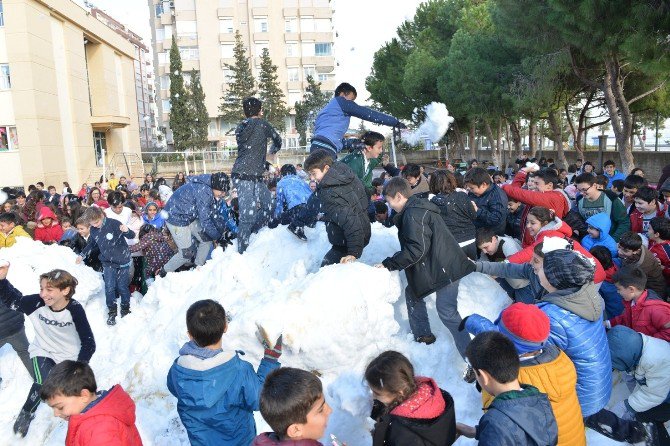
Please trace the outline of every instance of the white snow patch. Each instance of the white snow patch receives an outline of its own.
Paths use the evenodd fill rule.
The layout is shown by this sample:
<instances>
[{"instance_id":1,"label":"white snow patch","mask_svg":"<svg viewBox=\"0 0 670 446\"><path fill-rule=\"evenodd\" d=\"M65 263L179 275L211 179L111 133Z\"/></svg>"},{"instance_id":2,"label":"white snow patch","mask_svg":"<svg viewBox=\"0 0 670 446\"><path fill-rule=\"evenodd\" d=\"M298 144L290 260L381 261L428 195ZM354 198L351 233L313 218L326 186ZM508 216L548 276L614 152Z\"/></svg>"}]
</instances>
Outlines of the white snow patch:
<instances>
[{"instance_id":1,"label":"white snow patch","mask_svg":"<svg viewBox=\"0 0 670 446\"><path fill-rule=\"evenodd\" d=\"M402 139L413 146L425 138L433 142L438 142L446 133L454 118L450 116L445 104L436 102L433 102L425 107L426 119L416 130L405 135L403 131Z\"/></svg>"}]
</instances>

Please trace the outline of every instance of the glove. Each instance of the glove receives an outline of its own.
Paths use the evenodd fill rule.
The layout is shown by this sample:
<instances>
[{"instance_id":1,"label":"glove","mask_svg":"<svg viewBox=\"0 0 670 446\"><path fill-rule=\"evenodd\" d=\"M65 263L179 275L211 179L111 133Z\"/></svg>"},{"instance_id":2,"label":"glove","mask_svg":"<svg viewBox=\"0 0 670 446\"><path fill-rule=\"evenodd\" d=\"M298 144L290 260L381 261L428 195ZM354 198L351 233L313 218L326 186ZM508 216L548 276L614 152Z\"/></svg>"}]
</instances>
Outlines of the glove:
<instances>
[{"instance_id":1,"label":"glove","mask_svg":"<svg viewBox=\"0 0 670 446\"><path fill-rule=\"evenodd\" d=\"M218 241L218 244L223 247L230 245L232 245L232 241L235 237L235 236L231 231L227 230L226 230Z\"/></svg>"},{"instance_id":2,"label":"glove","mask_svg":"<svg viewBox=\"0 0 670 446\"><path fill-rule=\"evenodd\" d=\"M611 408L610 411L614 413L618 417L624 420L630 421L635 420L635 412L630 410L626 404L626 400L622 400Z\"/></svg>"},{"instance_id":3,"label":"glove","mask_svg":"<svg viewBox=\"0 0 670 446\"><path fill-rule=\"evenodd\" d=\"M264 340L263 344L265 348L264 353L264 357L265 359L277 361L282 354L282 346L283 348L282 339L283 335L280 335L275 343L274 347L270 348L268 343Z\"/></svg>"},{"instance_id":4,"label":"glove","mask_svg":"<svg viewBox=\"0 0 670 446\"><path fill-rule=\"evenodd\" d=\"M406 129L407 127L407 125L402 122L398 121L398 122L395 127L397 127L399 129Z\"/></svg>"},{"instance_id":5,"label":"glove","mask_svg":"<svg viewBox=\"0 0 670 446\"><path fill-rule=\"evenodd\" d=\"M465 328L466 322L469 317L470 316L466 316L465 319L464 317L458 327L458 331L460 332L464 330Z\"/></svg>"}]
</instances>

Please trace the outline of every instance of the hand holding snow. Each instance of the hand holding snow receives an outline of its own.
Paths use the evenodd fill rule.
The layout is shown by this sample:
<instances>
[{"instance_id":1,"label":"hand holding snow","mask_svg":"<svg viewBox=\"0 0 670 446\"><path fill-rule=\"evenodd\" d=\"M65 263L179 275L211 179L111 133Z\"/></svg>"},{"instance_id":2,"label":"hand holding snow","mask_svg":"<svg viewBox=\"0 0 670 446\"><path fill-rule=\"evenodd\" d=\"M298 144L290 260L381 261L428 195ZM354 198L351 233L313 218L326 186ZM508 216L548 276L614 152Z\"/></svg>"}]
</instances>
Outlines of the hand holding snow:
<instances>
[{"instance_id":1,"label":"hand holding snow","mask_svg":"<svg viewBox=\"0 0 670 446\"><path fill-rule=\"evenodd\" d=\"M439 141L446 133L450 125L455 119L450 116L445 104L433 102L425 108L426 114L426 120L420 125L418 129L401 137L404 141L412 145L416 144L423 139L426 138L433 142Z\"/></svg>"}]
</instances>

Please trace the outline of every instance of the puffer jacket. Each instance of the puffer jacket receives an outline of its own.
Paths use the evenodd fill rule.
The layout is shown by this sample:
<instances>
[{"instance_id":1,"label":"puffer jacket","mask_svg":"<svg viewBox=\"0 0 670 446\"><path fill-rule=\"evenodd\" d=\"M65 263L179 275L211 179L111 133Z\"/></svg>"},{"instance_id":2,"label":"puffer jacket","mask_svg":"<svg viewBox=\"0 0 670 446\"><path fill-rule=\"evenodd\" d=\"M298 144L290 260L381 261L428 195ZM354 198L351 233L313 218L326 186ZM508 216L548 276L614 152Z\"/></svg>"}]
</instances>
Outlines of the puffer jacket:
<instances>
[{"instance_id":1,"label":"puffer jacket","mask_svg":"<svg viewBox=\"0 0 670 446\"><path fill-rule=\"evenodd\" d=\"M622 296L618 292L612 278L613 276L618 270L617 266L614 265L605 271L606 275L606 280L602 282L598 293L603 297L605 304L605 308L606 318L611 318L620 315L624 309Z\"/></svg>"},{"instance_id":2,"label":"puffer jacket","mask_svg":"<svg viewBox=\"0 0 670 446\"><path fill-rule=\"evenodd\" d=\"M58 243L63 235L63 230L54 212L48 206L43 206L40 210L36 218L37 222L37 226L35 229L35 240L47 243ZM47 218L52 220L50 225L48 227L43 225L42 220Z\"/></svg>"},{"instance_id":3,"label":"puffer jacket","mask_svg":"<svg viewBox=\"0 0 670 446\"><path fill-rule=\"evenodd\" d=\"M466 193L455 191L450 194L437 194L429 200L436 205L440 209L440 213L448 229L450 230L456 241L460 243L475 239L476 235L476 230L473 221L476 217L476 213L470 199Z\"/></svg>"},{"instance_id":4,"label":"puffer jacket","mask_svg":"<svg viewBox=\"0 0 670 446\"><path fill-rule=\"evenodd\" d=\"M422 298L435 291L467 275L475 270L475 266L469 260L447 228L440 214L440 209L432 203L426 200L411 196L402 211L393 218L397 227L401 250L392 256L385 259L382 263L388 270L405 270L408 284L417 298Z\"/></svg>"},{"instance_id":5,"label":"puffer jacket","mask_svg":"<svg viewBox=\"0 0 670 446\"><path fill-rule=\"evenodd\" d=\"M13 246L16 242L17 237L26 237L32 239L28 233L24 229L22 225L16 225L10 232L6 234L0 231L0 248L4 248Z\"/></svg>"},{"instance_id":6,"label":"puffer jacket","mask_svg":"<svg viewBox=\"0 0 670 446\"><path fill-rule=\"evenodd\" d=\"M610 398L612 383L610 354L602 318L602 308L601 299L597 292L597 287L591 282L580 288L561 290L545 295L537 305L550 318L550 332L549 341L565 352L574 363L577 373L577 393L584 417L590 416L605 407Z\"/></svg>"},{"instance_id":7,"label":"puffer jacket","mask_svg":"<svg viewBox=\"0 0 670 446\"><path fill-rule=\"evenodd\" d=\"M241 122L237 127L235 132L238 149L238 156L234 164L231 172L231 176L247 180L258 179L262 177L265 171L268 138L272 140L271 155L276 153L282 148L282 141L281 137L269 122L260 118L248 118Z\"/></svg>"},{"instance_id":8,"label":"puffer jacket","mask_svg":"<svg viewBox=\"0 0 670 446\"><path fill-rule=\"evenodd\" d=\"M312 192L308 184L296 175L286 175L277 183L276 196L276 202L274 214L274 218L279 218L282 213L293 208L298 205L306 203Z\"/></svg>"},{"instance_id":9,"label":"puffer jacket","mask_svg":"<svg viewBox=\"0 0 670 446\"><path fill-rule=\"evenodd\" d=\"M652 290L645 290L634 305L629 301L623 303L624 307L623 313L608 320L611 326L623 325L643 334L668 341L670 341L670 304L664 301Z\"/></svg>"},{"instance_id":10,"label":"puffer jacket","mask_svg":"<svg viewBox=\"0 0 670 446\"><path fill-rule=\"evenodd\" d=\"M211 187L211 175L209 174L194 176L189 176L185 185L176 190L166 203L164 210L168 214L167 223L176 226L182 227L189 226L193 221L198 220L203 230L206 241L218 240L221 235L215 220L218 216L215 199Z\"/></svg>"},{"instance_id":11,"label":"puffer jacket","mask_svg":"<svg viewBox=\"0 0 670 446\"><path fill-rule=\"evenodd\" d=\"M618 257L617 243L609 234L611 227L611 222L607 214L603 213L599 213L589 217L586 221L587 224L599 230L600 234L597 239L592 237L588 234L583 237L581 243L584 248L589 251L595 246L602 246L608 249L612 255L612 259Z\"/></svg>"},{"instance_id":12,"label":"puffer jacket","mask_svg":"<svg viewBox=\"0 0 670 446\"><path fill-rule=\"evenodd\" d=\"M504 235L508 211L507 208L508 199L504 191L493 182L486 191L481 196L477 196L471 193L468 194L472 201L474 201L477 207L477 217L474 222L476 228L485 227L493 229L497 235Z\"/></svg>"},{"instance_id":13,"label":"puffer jacket","mask_svg":"<svg viewBox=\"0 0 670 446\"><path fill-rule=\"evenodd\" d=\"M663 275L665 278L667 284L670 285L670 240L665 240L658 243L650 243L649 247L649 251L659 260L662 266L663 270ZM2 243L1 238L2 234L0 234L0 247L2 247Z\"/></svg>"},{"instance_id":14,"label":"puffer jacket","mask_svg":"<svg viewBox=\"0 0 670 446\"><path fill-rule=\"evenodd\" d=\"M355 175L348 166L340 162L334 162L317 187L317 191L321 203L329 241L334 246L346 248L346 254L360 259L364 248L369 242L371 234L370 222L367 214L368 200L363 184Z\"/></svg>"}]
</instances>

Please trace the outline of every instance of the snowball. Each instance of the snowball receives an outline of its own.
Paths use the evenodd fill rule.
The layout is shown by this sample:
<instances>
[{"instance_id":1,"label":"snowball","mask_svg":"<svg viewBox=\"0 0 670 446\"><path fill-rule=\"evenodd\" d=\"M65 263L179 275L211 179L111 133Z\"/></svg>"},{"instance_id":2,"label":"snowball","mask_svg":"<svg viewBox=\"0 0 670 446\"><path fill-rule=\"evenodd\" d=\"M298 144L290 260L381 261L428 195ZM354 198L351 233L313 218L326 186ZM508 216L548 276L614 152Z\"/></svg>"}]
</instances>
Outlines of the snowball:
<instances>
[{"instance_id":1,"label":"snowball","mask_svg":"<svg viewBox=\"0 0 670 446\"><path fill-rule=\"evenodd\" d=\"M445 104L433 102L425 107L426 116L426 120L420 125L418 129L405 135L403 132L402 139L413 146L425 138L433 142L438 142L446 133L454 118L450 116Z\"/></svg>"},{"instance_id":2,"label":"snowball","mask_svg":"<svg viewBox=\"0 0 670 446\"><path fill-rule=\"evenodd\" d=\"M113 239L113 235L111 233L107 233L105 237L106 239L111 241Z\"/></svg>"},{"instance_id":3,"label":"snowball","mask_svg":"<svg viewBox=\"0 0 670 446\"><path fill-rule=\"evenodd\" d=\"M10 264L7 260L1 259L0 260L0 268L9 266Z\"/></svg>"}]
</instances>

